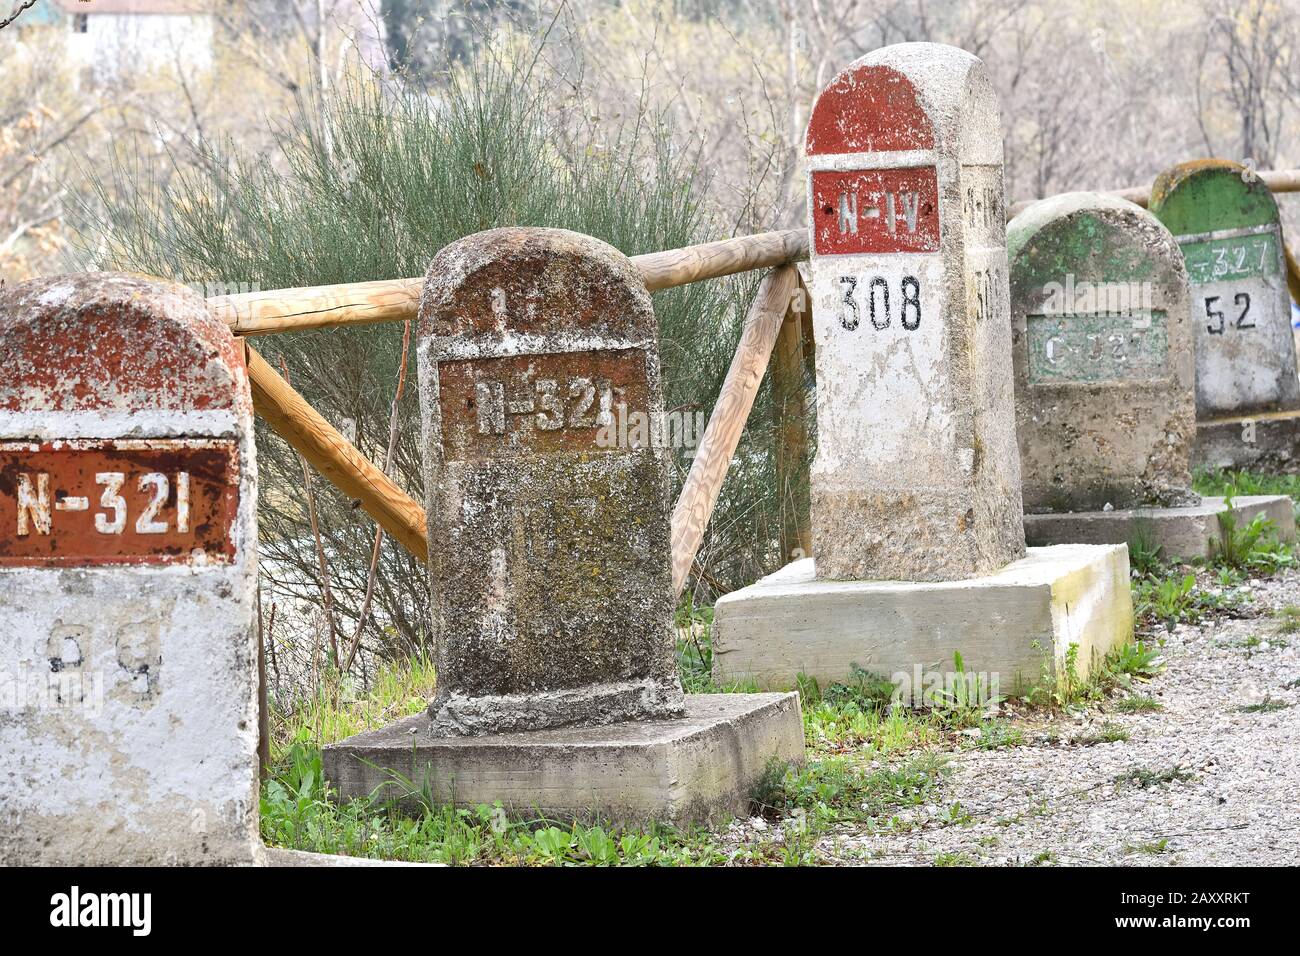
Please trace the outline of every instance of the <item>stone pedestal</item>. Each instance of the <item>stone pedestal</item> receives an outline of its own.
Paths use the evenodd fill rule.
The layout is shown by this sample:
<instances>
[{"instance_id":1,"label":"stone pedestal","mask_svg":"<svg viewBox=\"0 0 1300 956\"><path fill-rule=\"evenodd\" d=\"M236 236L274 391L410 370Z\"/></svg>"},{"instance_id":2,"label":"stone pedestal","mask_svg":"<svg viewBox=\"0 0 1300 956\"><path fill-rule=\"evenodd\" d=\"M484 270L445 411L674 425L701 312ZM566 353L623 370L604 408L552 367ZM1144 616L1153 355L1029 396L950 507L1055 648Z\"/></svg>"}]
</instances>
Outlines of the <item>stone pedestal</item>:
<instances>
[{"instance_id":1,"label":"stone pedestal","mask_svg":"<svg viewBox=\"0 0 1300 956\"><path fill-rule=\"evenodd\" d=\"M1291 410L1209 418L1198 421L1192 453L1193 468L1228 469L1244 469L1267 472L1300 472L1300 410Z\"/></svg>"},{"instance_id":2,"label":"stone pedestal","mask_svg":"<svg viewBox=\"0 0 1300 956\"><path fill-rule=\"evenodd\" d=\"M815 678L823 689L833 682L848 680L853 665L913 687L919 675L953 675L955 654L960 654L967 674L994 675L1001 695L1019 693L1054 673L1073 644L1077 647L1077 672L1084 677L1096 659L1133 638L1133 625L1127 550L1123 545L1074 545L1029 549L1026 556L993 574L952 582L833 582L816 579L813 558L797 561L749 586L718 599L714 619L714 680L721 683L752 681L765 690L794 687L800 673Z\"/></svg>"},{"instance_id":3,"label":"stone pedestal","mask_svg":"<svg viewBox=\"0 0 1300 956\"><path fill-rule=\"evenodd\" d=\"M1211 557L1222 541L1219 517L1230 511L1224 498L1204 497L1199 505L1174 508L1155 507L1102 511L1025 515L1025 538L1031 547L1069 543L1092 544L1142 542L1148 547L1159 547L1163 560L1188 560ZM1238 527L1242 527L1261 514L1273 522L1280 541L1291 542L1297 540L1293 501L1289 496L1239 496L1234 498L1230 512Z\"/></svg>"},{"instance_id":4,"label":"stone pedestal","mask_svg":"<svg viewBox=\"0 0 1300 956\"><path fill-rule=\"evenodd\" d=\"M323 748L324 773L345 801L377 792L381 798L395 800L416 812L421 808L404 781L428 788L438 802L467 807L500 801L507 810L531 815L539 813L563 823L573 820L640 825L652 820L679 825L716 821L748 813L751 792L772 758L799 764L803 759L803 732L797 693L687 695L685 717L670 720L630 721L600 727L569 727L476 737L434 737L427 715L421 714Z\"/></svg>"}]
</instances>

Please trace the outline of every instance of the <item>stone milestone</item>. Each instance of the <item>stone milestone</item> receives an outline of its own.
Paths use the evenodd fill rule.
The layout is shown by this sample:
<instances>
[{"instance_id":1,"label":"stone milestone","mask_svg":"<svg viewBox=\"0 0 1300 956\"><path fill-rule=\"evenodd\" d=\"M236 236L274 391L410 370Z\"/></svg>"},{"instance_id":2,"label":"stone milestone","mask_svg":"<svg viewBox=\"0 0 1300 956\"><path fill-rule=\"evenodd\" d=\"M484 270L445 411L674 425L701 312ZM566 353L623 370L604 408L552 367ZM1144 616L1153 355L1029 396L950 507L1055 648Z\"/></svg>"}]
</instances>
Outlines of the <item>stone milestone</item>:
<instances>
[{"instance_id":1,"label":"stone milestone","mask_svg":"<svg viewBox=\"0 0 1300 956\"><path fill-rule=\"evenodd\" d=\"M564 230L512 228L479 233L446 247L432 262L420 307L419 362L426 453L431 582L437 642L438 688L430 709L433 735L467 735L676 717L685 712L674 656L669 548L668 452L652 440L663 417L656 321L643 280L627 258L600 241ZM645 426L615 428L615 421Z\"/></svg>"},{"instance_id":2,"label":"stone milestone","mask_svg":"<svg viewBox=\"0 0 1300 956\"><path fill-rule=\"evenodd\" d=\"M850 64L831 81L814 105L807 135L813 317L816 340L818 446L811 474L813 541L818 579L953 581L992 572L1023 556L1019 462L1016 446L1012 383L1000 120L996 98L983 63L964 51L936 44L908 43L877 50Z\"/></svg>"},{"instance_id":3,"label":"stone milestone","mask_svg":"<svg viewBox=\"0 0 1300 956\"><path fill-rule=\"evenodd\" d=\"M0 583L0 860L12 864L226 864L254 862L259 846L257 809L256 481L251 402L242 349L196 294L182 287L115 273L34 279L0 290Z\"/></svg>"},{"instance_id":4,"label":"stone milestone","mask_svg":"<svg viewBox=\"0 0 1300 956\"><path fill-rule=\"evenodd\" d=\"M1094 511L1197 504L1200 498L1191 491L1190 459L1195 430L1193 338L1188 313L1188 284L1181 251L1171 235L1152 214L1122 199L1087 192L1067 194L1036 202L1008 224L1017 425L1026 513Z\"/></svg>"},{"instance_id":5,"label":"stone milestone","mask_svg":"<svg viewBox=\"0 0 1300 956\"><path fill-rule=\"evenodd\" d=\"M1182 248L1191 286L1190 313L1195 336L1197 413L1203 419L1219 416L1300 408L1300 395L1278 206L1268 186L1245 167L1225 160L1204 160L1182 164L1161 174L1153 185L1150 209L1174 235Z\"/></svg>"}]
</instances>

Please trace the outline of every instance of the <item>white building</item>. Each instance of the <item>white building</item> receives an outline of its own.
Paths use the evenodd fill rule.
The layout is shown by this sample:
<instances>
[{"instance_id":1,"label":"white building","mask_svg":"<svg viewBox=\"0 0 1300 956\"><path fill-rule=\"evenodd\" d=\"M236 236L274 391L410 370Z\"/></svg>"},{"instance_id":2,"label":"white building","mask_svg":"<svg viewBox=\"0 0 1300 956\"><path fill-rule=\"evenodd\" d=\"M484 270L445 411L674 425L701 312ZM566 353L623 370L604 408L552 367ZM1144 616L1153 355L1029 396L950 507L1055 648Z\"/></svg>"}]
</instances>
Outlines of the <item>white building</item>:
<instances>
[{"instance_id":1,"label":"white building","mask_svg":"<svg viewBox=\"0 0 1300 956\"><path fill-rule=\"evenodd\" d=\"M91 69L97 81L107 81L133 71L161 69L182 70L188 74L207 71L212 67L214 25L212 16L201 0L51 0L63 16L68 32L68 52L73 61Z\"/></svg>"}]
</instances>

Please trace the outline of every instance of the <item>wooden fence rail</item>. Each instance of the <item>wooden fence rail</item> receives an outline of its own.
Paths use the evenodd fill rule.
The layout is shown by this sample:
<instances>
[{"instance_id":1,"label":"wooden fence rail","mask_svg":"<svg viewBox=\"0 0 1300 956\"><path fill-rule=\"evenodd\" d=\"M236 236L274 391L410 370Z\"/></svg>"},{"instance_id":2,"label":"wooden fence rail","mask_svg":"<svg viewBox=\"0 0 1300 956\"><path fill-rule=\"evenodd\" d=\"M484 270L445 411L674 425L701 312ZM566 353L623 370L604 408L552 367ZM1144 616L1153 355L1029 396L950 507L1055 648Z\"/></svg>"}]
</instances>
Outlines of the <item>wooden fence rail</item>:
<instances>
[{"instance_id":1,"label":"wooden fence rail","mask_svg":"<svg viewBox=\"0 0 1300 956\"><path fill-rule=\"evenodd\" d=\"M1275 193L1300 192L1300 169L1257 171L1256 175ZM1140 186L1113 190L1102 190L1105 194L1120 197L1145 208L1149 205L1151 186ZM1038 200L1022 200L1011 205L1008 210L1008 220L1031 205Z\"/></svg>"},{"instance_id":2,"label":"wooden fence rail","mask_svg":"<svg viewBox=\"0 0 1300 956\"><path fill-rule=\"evenodd\" d=\"M210 307L237 335L252 336L331 327L403 321L416 318L423 277L279 290L262 291L207 299ZM651 292L761 268L769 268L808 258L807 230L789 230L757 234L632 257Z\"/></svg>"}]
</instances>

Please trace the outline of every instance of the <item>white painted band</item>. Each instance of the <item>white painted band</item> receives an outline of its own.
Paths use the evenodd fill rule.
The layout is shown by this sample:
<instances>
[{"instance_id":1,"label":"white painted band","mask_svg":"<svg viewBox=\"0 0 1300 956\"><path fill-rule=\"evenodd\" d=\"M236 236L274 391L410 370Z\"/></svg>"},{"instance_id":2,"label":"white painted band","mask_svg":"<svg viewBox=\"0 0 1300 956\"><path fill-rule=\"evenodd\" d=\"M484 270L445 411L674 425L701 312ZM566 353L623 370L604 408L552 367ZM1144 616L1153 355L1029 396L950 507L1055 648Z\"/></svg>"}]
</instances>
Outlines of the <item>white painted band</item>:
<instances>
[{"instance_id":1,"label":"white painted band","mask_svg":"<svg viewBox=\"0 0 1300 956\"><path fill-rule=\"evenodd\" d=\"M818 154L807 157L808 168L812 171L822 171L826 170L847 171L862 169L887 169L921 167L938 165L940 157L936 150L901 150L899 151L881 151L859 152L844 154Z\"/></svg>"},{"instance_id":2,"label":"white painted band","mask_svg":"<svg viewBox=\"0 0 1300 956\"><path fill-rule=\"evenodd\" d=\"M1175 237L1179 244L1241 237L1273 233L1279 229L1279 223L1270 223L1259 226L1216 230L1201 233L1180 235Z\"/></svg>"},{"instance_id":3,"label":"white painted band","mask_svg":"<svg viewBox=\"0 0 1300 956\"><path fill-rule=\"evenodd\" d=\"M0 413L0 440L22 440L51 441L61 439L217 437L235 437L238 433L238 414L229 410L164 411L152 410L130 411L87 411L73 412L38 410L11 411L3 409Z\"/></svg>"},{"instance_id":4,"label":"white painted band","mask_svg":"<svg viewBox=\"0 0 1300 956\"><path fill-rule=\"evenodd\" d=\"M595 351L614 351L654 348L656 343L650 339L630 339L619 336L587 335L564 335L525 333L507 333L503 335L484 336L473 338L444 337L430 338L420 346L435 361L487 359L516 356L559 354Z\"/></svg>"}]
</instances>

